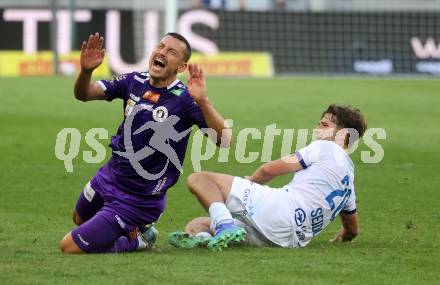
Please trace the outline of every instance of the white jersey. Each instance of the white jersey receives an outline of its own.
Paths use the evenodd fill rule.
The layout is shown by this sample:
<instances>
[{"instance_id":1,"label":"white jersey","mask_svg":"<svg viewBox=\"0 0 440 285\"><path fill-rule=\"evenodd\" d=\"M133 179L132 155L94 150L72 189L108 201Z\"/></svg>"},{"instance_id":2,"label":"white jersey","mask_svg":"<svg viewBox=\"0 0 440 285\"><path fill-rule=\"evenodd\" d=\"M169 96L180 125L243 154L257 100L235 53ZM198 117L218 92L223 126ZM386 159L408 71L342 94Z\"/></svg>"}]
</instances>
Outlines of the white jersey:
<instances>
[{"instance_id":1,"label":"white jersey","mask_svg":"<svg viewBox=\"0 0 440 285\"><path fill-rule=\"evenodd\" d=\"M316 236L332 221L336 218L341 211L347 213L354 213L356 210L354 187L354 165L347 153L339 146L335 142L323 140L317 140L295 153L304 169L297 172L291 182L282 188L289 193L290 204L294 205L293 214L291 211L292 222L294 230L293 237L293 242L295 247L302 247L308 244L312 238Z\"/></svg>"}]
</instances>

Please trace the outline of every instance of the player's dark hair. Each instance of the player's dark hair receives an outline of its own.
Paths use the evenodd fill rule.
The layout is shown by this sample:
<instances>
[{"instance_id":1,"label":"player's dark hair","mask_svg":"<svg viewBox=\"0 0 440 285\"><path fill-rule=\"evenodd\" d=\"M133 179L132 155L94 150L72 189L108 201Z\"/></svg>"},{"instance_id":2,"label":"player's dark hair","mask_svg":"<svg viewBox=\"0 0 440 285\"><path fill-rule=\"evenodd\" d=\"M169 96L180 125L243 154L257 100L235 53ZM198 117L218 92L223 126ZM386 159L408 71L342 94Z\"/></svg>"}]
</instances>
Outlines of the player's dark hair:
<instances>
[{"instance_id":1,"label":"player's dark hair","mask_svg":"<svg viewBox=\"0 0 440 285\"><path fill-rule=\"evenodd\" d=\"M189 43L186 39L186 38L182 36L182 35L178 33L171 32L169 33L168 33L164 36L170 36L184 43L186 47L186 51L184 57L184 62L188 62L191 57L192 53L192 49Z\"/></svg>"},{"instance_id":2,"label":"player's dark hair","mask_svg":"<svg viewBox=\"0 0 440 285\"><path fill-rule=\"evenodd\" d=\"M326 114L331 114L334 118L334 122L339 128L343 128L354 129L358 132L359 137L362 137L365 132L367 128L367 125L364 117L360 110L351 106L340 106L335 104L331 104L323 113L321 119Z\"/></svg>"}]
</instances>

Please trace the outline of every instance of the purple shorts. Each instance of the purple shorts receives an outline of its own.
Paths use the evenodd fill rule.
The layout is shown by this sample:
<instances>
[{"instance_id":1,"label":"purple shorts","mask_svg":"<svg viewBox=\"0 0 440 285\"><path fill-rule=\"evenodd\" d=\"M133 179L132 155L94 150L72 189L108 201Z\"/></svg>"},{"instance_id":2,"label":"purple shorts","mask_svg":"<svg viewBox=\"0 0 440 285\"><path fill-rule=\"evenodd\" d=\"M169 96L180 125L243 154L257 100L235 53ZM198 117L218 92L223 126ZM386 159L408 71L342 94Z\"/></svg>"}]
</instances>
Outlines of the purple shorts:
<instances>
[{"instance_id":1,"label":"purple shorts","mask_svg":"<svg viewBox=\"0 0 440 285\"><path fill-rule=\"evenodd\" d=\"M137 226L129 223L112 208L106 205L100 193L91 188L89 182L81 193L75 208L77 213L85 222L73 230L71 234L74 241L83 252L90 253L99 253L106 252L114 246L116 240L123 236L127 237L130 241L137 238Z\"/></svg>"},{"instance_id":2,"label":"purple shorts","mask_svg":"<svg viewBox=\"0 0 440 285\"><path fill-rule=\"evenodd\" d=\"M81 218L84 222L90 220L104 205L104 200L99 192L93 189L89 181L81 193L76 204L75 208L76 212Z\"/></svg>"}]
</instances>

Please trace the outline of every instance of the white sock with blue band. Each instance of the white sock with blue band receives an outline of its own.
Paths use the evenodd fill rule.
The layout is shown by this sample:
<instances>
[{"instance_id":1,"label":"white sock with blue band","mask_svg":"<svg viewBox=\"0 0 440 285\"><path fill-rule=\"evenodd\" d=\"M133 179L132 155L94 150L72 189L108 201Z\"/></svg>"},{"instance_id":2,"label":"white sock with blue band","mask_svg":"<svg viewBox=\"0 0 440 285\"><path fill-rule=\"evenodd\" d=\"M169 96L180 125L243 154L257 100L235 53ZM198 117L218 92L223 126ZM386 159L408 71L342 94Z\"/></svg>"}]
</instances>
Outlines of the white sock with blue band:
<instances>
[{"instance_id":1,"label":"white sock with blue band","mask_svg":"<svg viewBox=\"0 0 440 285\"><path fill-rule=\"evenodd\" d=\"M233 224L233 219L231 214L224 203L216 202L215 202L210 205L209 209L209 213L212 219L213 224L215 229L216 229L216 234L219 227L221 225L228 225Z\"/></svg>"}]
</instances>

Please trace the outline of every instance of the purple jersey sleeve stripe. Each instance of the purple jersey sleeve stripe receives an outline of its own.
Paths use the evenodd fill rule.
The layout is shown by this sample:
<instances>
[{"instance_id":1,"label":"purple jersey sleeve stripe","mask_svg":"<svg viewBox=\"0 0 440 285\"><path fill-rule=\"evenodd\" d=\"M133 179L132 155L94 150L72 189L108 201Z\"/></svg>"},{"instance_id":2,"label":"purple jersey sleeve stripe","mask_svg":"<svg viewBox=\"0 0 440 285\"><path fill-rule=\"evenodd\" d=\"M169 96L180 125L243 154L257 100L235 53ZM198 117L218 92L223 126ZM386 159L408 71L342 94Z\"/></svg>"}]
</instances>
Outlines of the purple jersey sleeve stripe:
<instances>
[{"instance_id":1,"label":"purple jersey sleeve stripe","mask_svg":"<svg viewBox=\"0 0 440 285\"><path fill-rule=\"evenodd\" d=\"M297 157L303 169L306 169L307 167L307 166L304 161L300 153L301 152L296 151L298 152L295 152L295 154Z\"/></svg>"},{"instance_id":2,"label":"purple jersey sleeve stripe","mask_svg":"<svg viewBox=\"0 0 440 285\"><path fill-rule=\"evenodd\" d=\"M352 214L356 213L356 209L348 211L345 210L341 211L341 213L346 214Z\"/></svg>"}]
</instances>

